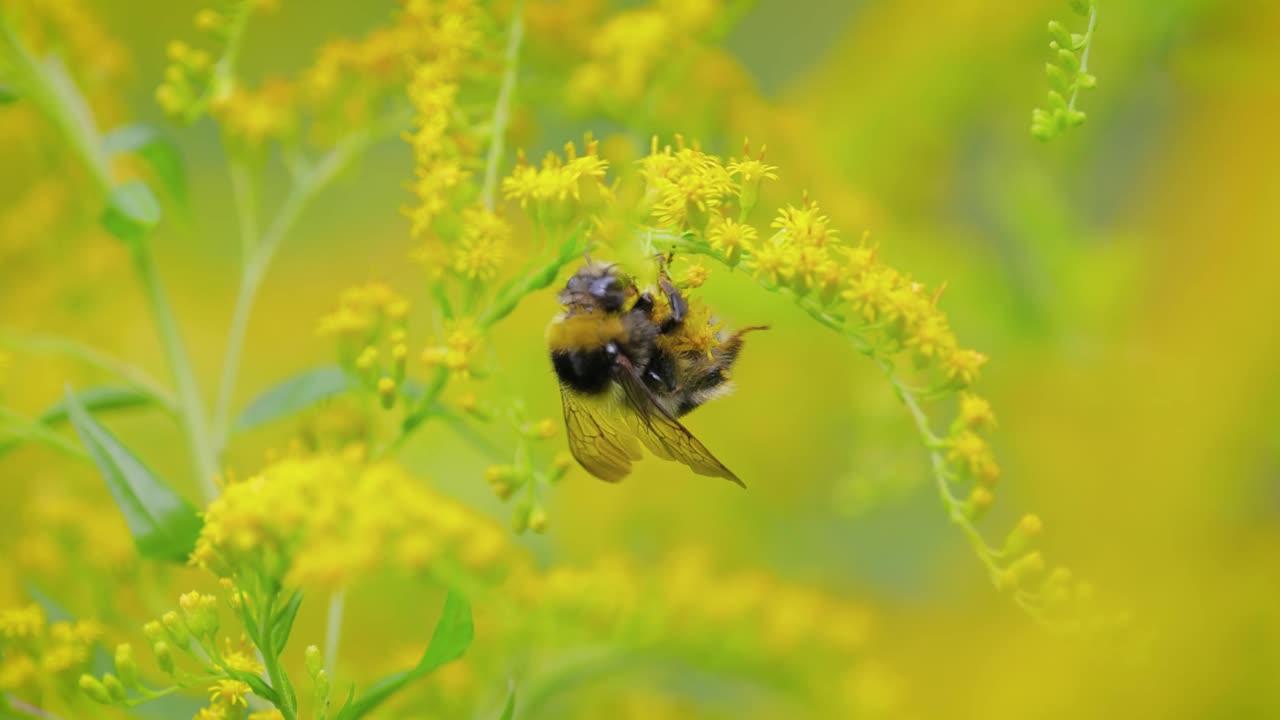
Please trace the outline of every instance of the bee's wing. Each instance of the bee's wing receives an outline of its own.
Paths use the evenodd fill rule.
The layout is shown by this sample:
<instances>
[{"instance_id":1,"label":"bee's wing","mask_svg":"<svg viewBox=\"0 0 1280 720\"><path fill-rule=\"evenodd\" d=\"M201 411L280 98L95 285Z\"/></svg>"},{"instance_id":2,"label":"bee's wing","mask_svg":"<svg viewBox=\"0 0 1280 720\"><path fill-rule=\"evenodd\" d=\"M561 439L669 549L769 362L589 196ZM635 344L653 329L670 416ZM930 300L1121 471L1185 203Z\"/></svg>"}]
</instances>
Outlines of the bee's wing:
<instances>
[{"instance_id":1,"label":"bee's wing","mask_svg":"<svg viewBox=\"0 0 1280 720\"><path fill-rule=\"evenodd\" d=\"M632 462L641 458L639 445L626 428L606 411L562 386L561 394L569 447L576 460L590 473L599 479L611 482L619 482L629 473Z\"/></svg>"},{"instance_id":2,"label":"bee's wing","mask_svg":"<svg viewBox=\"0 0 1280 720\"><path fill-rule=\"evenodd\" d=\"M634 411L635 418L633 424L637 435L648 449L659 457L683 463L697 474L725 478L745 488L744 483L726 467L686 428L658 401L649 387L645 385L632 364L624 357L620 356L614 375L617 382L622 386L627 405Z\"/></svg>"}]
</instances>

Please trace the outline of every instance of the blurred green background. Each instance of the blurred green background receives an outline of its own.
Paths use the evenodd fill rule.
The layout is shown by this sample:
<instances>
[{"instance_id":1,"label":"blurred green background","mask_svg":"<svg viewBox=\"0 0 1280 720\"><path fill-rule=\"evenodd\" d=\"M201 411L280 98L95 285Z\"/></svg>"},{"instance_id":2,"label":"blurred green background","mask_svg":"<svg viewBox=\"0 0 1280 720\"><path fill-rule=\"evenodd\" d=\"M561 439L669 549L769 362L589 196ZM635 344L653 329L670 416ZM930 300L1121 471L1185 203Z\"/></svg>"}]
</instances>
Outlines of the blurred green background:
<instances>
[{"instance_id":1,"label":"blurred green background","mask_svg":"<svg viewBox=\"0 0 1280 720\"><path fill-rule=\"evenodd\" d=\"M628 481L614 487L575 473L551 495L549 534L518 537L542 566L587 565L621 554L644 573L684 547L704 547L722 568L754 568L867 608L874 618L867 654L888 675L885 706L910 717L1276 717L1280 711L1280 330L1273 313L1280 298L1280 142L1274 128L1280 104L1280 8L1273 3L1194 0L1103 3L1090 65L1100 85L1080 100L1089 122L1048 145L1028 135L1029 112L1043 96L1048 20L1071 17L1063 2L759 1L724 39L769 111L694 130L709 147L734 149L743 134L765 143L782 176L771 200L794 203L807 189L849 238L869 229L889 261L932 286L947 282L943 304L961 340L992 358L978 388L997 409L996 451L1005 472L991 524L1003 527L1028 510L1044 518L1046 553L1093 582L1110 604L1131 610L1134 634L1152 638L1143 659L1131 661L1106 638L1047 634L991 588L961 535L945 521L909 418L875 368L845 343L740 274L715 271L701 295L734 325L770 324L772 331L752 336L737 373L738 392L693 414L687 423L751 488L745 493L648 459ZM306 214L273 267L251 326L238 400L333 355L314 325L345 286L383 279L428 307L401 208L413 163L406 146L393 141L377 146ZM73 336L131 358L164 377L163 358L120 248L65 238L0 256L0 317L6 327ZM201 379L210 387L217 376L236 280L236 221L216 130L205 123L176 131L190 170L193 222L166 224L154 243ZM296 72L326 37L356 35L384 20L395 3L285 2L278 14L254 21L243 62L249 76ZM98 0L92 9L133 58L117 100L122 117L164 124L151 96L162 75L164 44L189 32L193 3ZM550 288L528 299L491 339L499 380L538 417L559 417L559 400L542 341L555 302ZM504 523L508 512L481 481L485 460L435 427L413 441L404 462L444 491ZM49 484L106 499L91 473L31 448L0 460L7 508ZM10 406L34 413L86 374L75 366L15 356L3 396ZM533 108L516 137L536 157L589 129L604 137L619 130L611 120ZM137 414L114 425L171 478L187 478L180 434L164 419ZM414 618L414 607L387 610L382 586L353 592L347 628L354 653L376 653L390 638L381 613ZM657 682L652 694L684 697L633 716L740 717L735 701ZM642 682L624 673L596 678L557 711L593 717ZM1 215L39 173L40 157L2 142ZM275 427L232 446L231 466L252 473L267 449L287 443L292 428ZM302 621L319 627L319 607Z\"/></svg>"}]
</instances>

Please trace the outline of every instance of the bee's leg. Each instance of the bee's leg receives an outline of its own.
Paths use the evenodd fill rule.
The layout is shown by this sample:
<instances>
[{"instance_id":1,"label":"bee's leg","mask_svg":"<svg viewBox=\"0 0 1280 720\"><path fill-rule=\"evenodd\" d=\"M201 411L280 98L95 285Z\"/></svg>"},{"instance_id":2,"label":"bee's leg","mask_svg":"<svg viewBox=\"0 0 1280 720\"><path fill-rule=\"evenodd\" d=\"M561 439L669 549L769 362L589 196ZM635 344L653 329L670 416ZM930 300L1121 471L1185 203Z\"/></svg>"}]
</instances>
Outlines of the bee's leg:
<instances>
[{"instance_id":1,"label":"bee's leg","mask_svg":"<svg viewBox=\"0 0 1280 720\"><path fill-rule=\"evenodd\" d=\"M664 269L659 275L659 286L668 298L671 314L661 325L658 331L662 334L669 334L677 329L683 322L688 310L688 302L667 276Z\"/></svg>"},{"instance_id":2,"label":"bee's leg","mask_svg":"<svg viewBox=\"0 0 1280 720\"><path fill-rule=\"evenodd\" d=\"M645 291L638 296L631 309L641 312L646 316L651 316L655 301L652 293Z\"/></svg>"},{"instance_id":3,"label":"bee's leg","mask_svg":"<svg viewBox=\"0 0 1280 720\"><path fill-rule=\"evenodd\" d=\"M768 329L769 326L761 325L757 326L749 326L738 330L716 348L713 352L714 363L715 367L727 373L736 361L743 344L742 336L750 332Z\"/></svg>"},{"instance_id":4,"label":"bee's leg","mask_svg":"<svg viewBox=\"0 0 1280 720\"><path fill-rule=\"evenodd\" d=\"M737 359L742 347L742 336L749 332L766 329L768 326L750 326L737 331L714 350L711 359L700 364L680 390L675 415L681 416L710 400L730 392L730 371Z\"/></svg>"}]
</instances>

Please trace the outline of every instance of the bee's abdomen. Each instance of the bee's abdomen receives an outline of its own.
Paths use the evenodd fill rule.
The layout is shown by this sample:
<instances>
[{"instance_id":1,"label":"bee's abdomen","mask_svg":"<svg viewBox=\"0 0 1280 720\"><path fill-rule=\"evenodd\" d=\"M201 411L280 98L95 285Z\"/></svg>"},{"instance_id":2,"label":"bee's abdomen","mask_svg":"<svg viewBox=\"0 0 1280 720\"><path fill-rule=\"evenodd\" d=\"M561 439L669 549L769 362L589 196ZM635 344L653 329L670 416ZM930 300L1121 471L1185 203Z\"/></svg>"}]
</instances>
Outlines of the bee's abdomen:
<instances>
[{"instance_id":1,"label":"bee's abdomen","mask_svg":"<svg viewBox=\"0 0 1280 720\"><path fill-rule=\"evenodd\" d=\"M614 358L605 348L588 350L553 350L551 354L552 364L562 384L580 393L593 395L605 392L608 388L612 378Z\"/></svg>"}]
</instances>

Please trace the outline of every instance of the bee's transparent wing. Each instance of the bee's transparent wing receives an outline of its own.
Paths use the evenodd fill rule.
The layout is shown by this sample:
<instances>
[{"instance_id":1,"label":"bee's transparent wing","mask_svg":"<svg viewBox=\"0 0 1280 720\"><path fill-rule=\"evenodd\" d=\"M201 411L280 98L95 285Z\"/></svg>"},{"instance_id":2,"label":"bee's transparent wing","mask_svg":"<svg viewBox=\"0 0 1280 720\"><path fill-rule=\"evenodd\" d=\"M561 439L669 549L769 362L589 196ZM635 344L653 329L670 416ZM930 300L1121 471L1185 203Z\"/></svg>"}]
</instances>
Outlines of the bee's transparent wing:
<instances>
[{"instance_id":1,"label":"bee's transparent wing","mask_svg":"<svg viewBox=\"0 0 1280 720\"><path fill-rule=\"evenodd\" d=\"M685 427L659 402L649 387L645 385L634 367L626 358L620 357L615 370L615 379L623 389L626 402L634 413L633 426L638 437L650 451L661 458L681 462L697 474L725 478L745 488L744 483L726 467Z\"/></svg>"},{"instance_id":2,"label":"bee's transparent wing","mask_svg":"<svg viewBox=\"0 0 1280 720\"><path fill-rule=\"evenodd\" d=\"M569 447L574 457L590 474L604 481L619 482L630 472L632 462L641 458L640 448L635 438L618 418L610 416L606 409L598 406L595 401L584 398L561 386L561 394Z\"/></svg>"}]
</instances>

